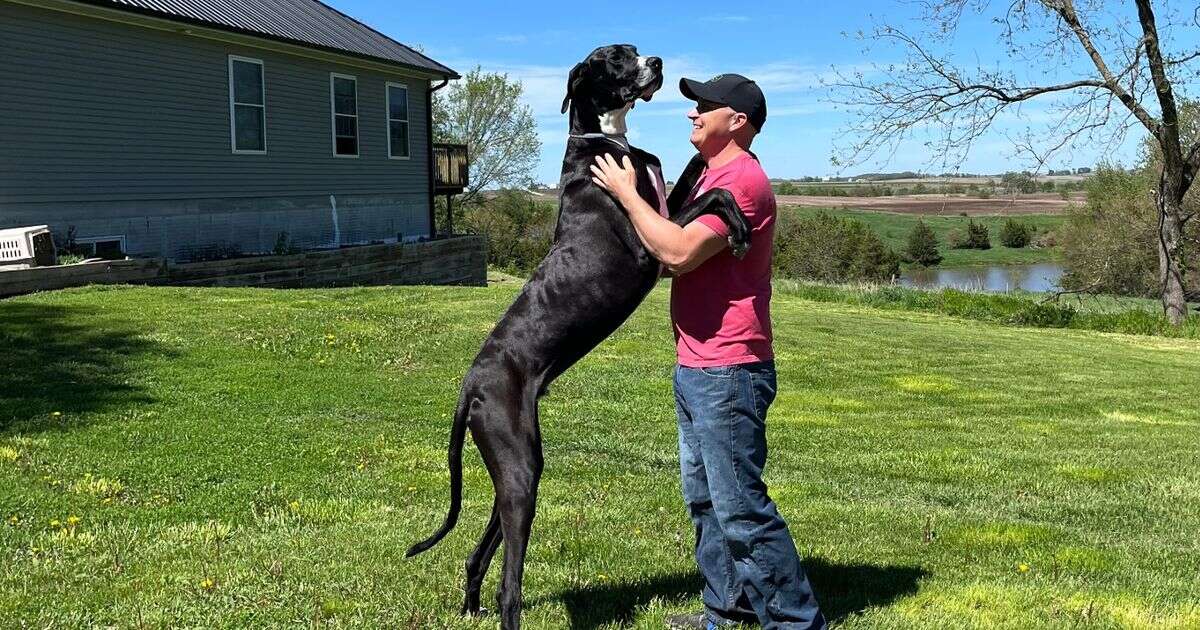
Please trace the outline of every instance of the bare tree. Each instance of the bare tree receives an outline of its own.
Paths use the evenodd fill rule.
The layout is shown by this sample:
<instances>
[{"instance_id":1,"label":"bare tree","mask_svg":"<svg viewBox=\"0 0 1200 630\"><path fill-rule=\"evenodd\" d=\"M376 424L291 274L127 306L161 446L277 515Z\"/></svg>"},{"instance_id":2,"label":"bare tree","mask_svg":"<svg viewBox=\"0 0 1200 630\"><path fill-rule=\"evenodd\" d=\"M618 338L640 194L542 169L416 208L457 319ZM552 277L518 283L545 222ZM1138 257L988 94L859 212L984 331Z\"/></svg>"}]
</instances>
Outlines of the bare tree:
<instances>
[{"instance_id":1,"label":"bare tree","mask_svg":"<svg viewBox=\"0 0 1200 630\"><path fill-rule=\"evenodd\" d=\"M926 26L913 33L885 23L862 37L866 41L896 44L904 53L904 62L840 76L834 83L835 101L851 109L857 124L848 130L835 162L858 163L920 135L931 139L925 142L944 163L960 164L977 140L1008 112L1020 116L1022 105L1035 99L1050 103L1046 124L1029 127L1012 142L1040 168L1053 155L1065 149L1101 143L1111 149L1123 142L1130 128L1143 127L1161 152L1161 168L1153 198L1158 212L1158 247L1162 305L1171 323L1180 324L1187 316L1182 255L1184 228L1196 213L1184 210L1183 201L1200 167L1200 142L1182 143L1176 93L1200 76L1200 50L1169 51L1176 33L1200 28L1200 9L1193 3L1184 9L1162 6L1158 17L1150 0L1135 0L1130 4L1099 0L1009 0L994 10L988 0L925 0L921 5ZM960 21L973 14L994 15L1001 55L1009 60L1004 69L993 69L978 61L964 66L939 51L958 34ZM1080 64L1088 69L1073 76L1068 73Z\"/></svg>"},{"instance_id":2,"label":"bare tree","mask_svg":"<svg viewBox=\"0 0 1200 630\"><path fill-rule=\"evenodd\" d=\"M437 141L467 144L469 160L469 186L460 197L460 205L467 205L476 199L481 191L498 186L527 186L532 180L532 171L536 167L541 147L531 109L520 101L524 88L519 80L509 80L505 74L486 73L477 67L446 89L444 95L438 92L434 104L434 133Z\"/></svg>"}]
</instances>

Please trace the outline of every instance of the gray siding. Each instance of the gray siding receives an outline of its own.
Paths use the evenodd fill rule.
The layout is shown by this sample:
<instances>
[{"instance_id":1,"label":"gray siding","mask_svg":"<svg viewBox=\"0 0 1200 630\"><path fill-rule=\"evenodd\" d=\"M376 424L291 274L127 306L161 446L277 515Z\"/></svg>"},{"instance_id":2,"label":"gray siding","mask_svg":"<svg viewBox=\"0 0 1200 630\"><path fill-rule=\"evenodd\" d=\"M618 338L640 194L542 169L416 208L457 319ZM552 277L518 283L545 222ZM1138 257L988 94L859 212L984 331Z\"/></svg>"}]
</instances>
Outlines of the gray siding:
<instances>
[{"instance_id":1,"label":"gray siding","mask_svg":"<svg viewBox=\"0 0 1200 630\"><path fill-rule=\"evenodd\" d=\"M69 202L104 202L317 196L420 195L424 214L428 207L424 82L253 48L8 3L0 0L0 215L2 224L4 211L54 204L65 209ZM228 58L229 54L262 59L266 83L267 155L234 155L230 149ZM357 75L361 158L333 157L330 114L329 72ZM384 85L390 80L409 84L411 160L388 160Z\"/></svg>"}]
</instances>

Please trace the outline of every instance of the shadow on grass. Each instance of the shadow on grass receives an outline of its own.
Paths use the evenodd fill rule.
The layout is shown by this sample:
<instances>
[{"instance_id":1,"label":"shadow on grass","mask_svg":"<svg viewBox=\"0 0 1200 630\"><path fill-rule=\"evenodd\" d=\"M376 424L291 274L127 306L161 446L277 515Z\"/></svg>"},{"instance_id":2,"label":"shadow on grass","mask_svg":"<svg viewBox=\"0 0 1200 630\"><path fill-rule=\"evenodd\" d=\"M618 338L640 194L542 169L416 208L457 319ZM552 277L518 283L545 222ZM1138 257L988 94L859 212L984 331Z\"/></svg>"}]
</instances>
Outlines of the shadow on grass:
<instances>
[{"instance_id":1,"label":"shadow on grass","mask_svg":"<svg viewBox=\"0 0 1200 630\"><path fill-rule=\"evenodd\" d=\"M865 564L840 565L830 563L818 558L804 560L804 566L822 609L829 622L837 622L868 609L886 605L917 592L919 581L930 574L926 569L915 566L881 566Z\"/></svg>"},{"instance_id":2,"label":"shadow on grass","mask_svg":"<svg viewBox=\"0 0 1200 630\"><path fill-rule=\"evenodd\" d=\"M592 629L615 623L619 626L632 626L639 611L655 600L670 606L691 599L698 599L703 586L702 576L694 571L690 573L658 575L633 582L597 585L565 591L551 598L565 603L573 629ZM912 566L838 565L819 559L808 559L804 565L827 620L833 623L872 607L883 606L918 591L918 582L929 573L924 569Z\"/></svg>"},{"instance_id":3,"label":"shadow on grass","mask_svg":"<svg viewBox=\"0 0 1200 630\"><path fill-rule=\"evenodd\" d=\"M66 430L80 425L79 414L147 403L153 400L131 378L131 372L139 360L150 354L161 356L168 353L154 342L139 337L135 323L98 308L0 301L0 435L51 430Z\"/></svg>"}]
</instances>

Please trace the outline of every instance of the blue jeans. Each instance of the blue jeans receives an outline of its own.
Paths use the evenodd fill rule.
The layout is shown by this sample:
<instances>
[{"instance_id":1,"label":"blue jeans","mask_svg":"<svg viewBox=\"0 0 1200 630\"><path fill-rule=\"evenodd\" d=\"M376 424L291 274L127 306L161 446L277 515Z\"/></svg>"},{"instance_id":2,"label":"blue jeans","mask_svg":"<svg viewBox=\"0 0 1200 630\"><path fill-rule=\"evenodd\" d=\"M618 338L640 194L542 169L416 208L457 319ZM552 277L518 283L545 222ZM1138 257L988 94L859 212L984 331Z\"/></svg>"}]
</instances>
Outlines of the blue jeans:
<instances>
[{"instance_id":1,"label":"blue jeans","mask_svg":"<svg viewBox=\"0 0 1200 630\"><path fill-rule=\"evenodd\" d=\"M826 626L786 524L769 497L762 475L766 460L765 419L776 392L775 363L767 362L707 368L676 367L674 382L678 420L682 490L696 533L695 557L705 581L703 599L710 626L757 620L765 630L819 629Z\"/></svg>"}]
</instances>

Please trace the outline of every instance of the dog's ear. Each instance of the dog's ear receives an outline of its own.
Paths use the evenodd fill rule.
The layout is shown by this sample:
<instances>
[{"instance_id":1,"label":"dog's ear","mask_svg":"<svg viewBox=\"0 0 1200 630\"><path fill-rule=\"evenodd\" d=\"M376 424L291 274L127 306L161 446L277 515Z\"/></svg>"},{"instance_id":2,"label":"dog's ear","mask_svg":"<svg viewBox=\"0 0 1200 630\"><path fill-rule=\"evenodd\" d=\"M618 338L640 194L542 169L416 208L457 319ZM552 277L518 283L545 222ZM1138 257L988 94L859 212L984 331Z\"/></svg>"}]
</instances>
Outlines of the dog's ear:
<instances>
[{"instance_id":1,"label":"dog's ear","mask_svg":"<svg viewBox=\"0 0 1200 630\"><path fill-rule=\"evenodd\" d=\"M560 113L567 113L570 102L583 79L583 72L586 67L586 63L577 63L570 72L567 84L567 90L562 105Z\"/></svg>"}]
</instances>

